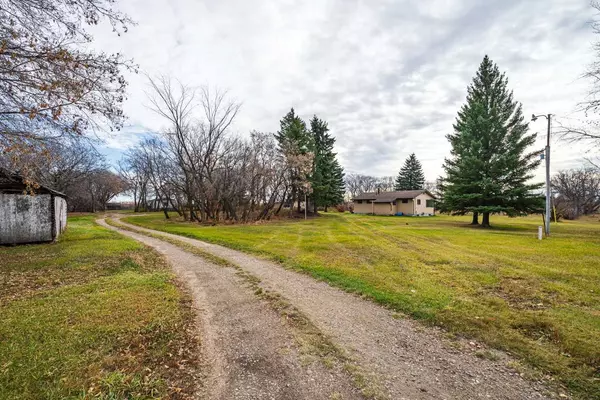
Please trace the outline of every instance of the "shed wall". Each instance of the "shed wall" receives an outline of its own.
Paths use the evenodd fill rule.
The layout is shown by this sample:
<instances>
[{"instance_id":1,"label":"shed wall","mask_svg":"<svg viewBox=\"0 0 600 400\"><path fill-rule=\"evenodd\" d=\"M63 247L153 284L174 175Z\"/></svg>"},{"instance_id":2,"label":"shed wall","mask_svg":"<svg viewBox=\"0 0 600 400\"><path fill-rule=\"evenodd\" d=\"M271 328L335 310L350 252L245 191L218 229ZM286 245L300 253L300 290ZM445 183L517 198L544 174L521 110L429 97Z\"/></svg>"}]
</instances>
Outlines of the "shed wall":
<instances>
[{"instance_id":1,"label":"shed wall","mask_svg":"<svg viewBox=\"0 0 600 400\"><path fill-rule=\"evenodd\" d=\"M58 237L66 229L67 221L67 203L65 199L59 196L55 196L54 198L55 206L54 204L55 218L55 237Z\"/></svg>"},{"instance_id":2,"label":"shed wall","mask_svg":"<svg viewBox=\"0 0 600 400\"><path fill-rule=\"evenodd\" d=\"M48 241L52 241L51 197L49 194L41 194L33 196L10 193L0 193L0 244L13 244L33 242Z\"/></svg>"}]
</instances>

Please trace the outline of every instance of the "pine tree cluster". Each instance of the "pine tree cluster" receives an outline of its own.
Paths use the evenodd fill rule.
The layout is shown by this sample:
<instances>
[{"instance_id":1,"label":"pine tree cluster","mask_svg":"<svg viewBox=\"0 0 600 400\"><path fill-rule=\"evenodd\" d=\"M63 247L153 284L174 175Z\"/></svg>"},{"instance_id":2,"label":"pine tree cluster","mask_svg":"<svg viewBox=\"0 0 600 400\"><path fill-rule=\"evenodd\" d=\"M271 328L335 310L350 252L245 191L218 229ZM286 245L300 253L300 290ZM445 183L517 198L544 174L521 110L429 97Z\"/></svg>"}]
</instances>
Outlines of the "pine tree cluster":
<instances>
[{"instance_id":1,"label":"pine tree cluster","mask_svg":"<svg viewBox=\"0 0 600 400\"><path fill-rule=\"evenodd\" d=\"M327 123L314 115L310 122L310 129L308 129L304 121L296 115L293 107L280 122L281 129L275 136L280 150L285 157L296 157L304 155L312 155L312 164L309 172L305 178L310 185L309 198L316 214L318 206L325 208L342 203L344 199L345 187L343 169L339 163L333 149L336 139L330 135ZM308 190L299 184L300 180L296 171L292 171L292 183L291 199L292 203L296 200L300 201L300 195Z\"/></svg>"}]
</instances>

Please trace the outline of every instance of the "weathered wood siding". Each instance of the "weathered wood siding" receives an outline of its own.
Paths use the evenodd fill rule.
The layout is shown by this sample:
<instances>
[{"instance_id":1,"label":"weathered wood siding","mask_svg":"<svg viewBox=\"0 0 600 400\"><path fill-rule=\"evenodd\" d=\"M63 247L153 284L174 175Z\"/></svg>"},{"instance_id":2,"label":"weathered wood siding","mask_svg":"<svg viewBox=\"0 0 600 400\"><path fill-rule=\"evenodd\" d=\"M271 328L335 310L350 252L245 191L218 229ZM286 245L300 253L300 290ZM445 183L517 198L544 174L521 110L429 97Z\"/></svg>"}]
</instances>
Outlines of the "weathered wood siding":
<instances>
[{"instance_id":1,"label":"weathered wood siding","mask_svg":"<svg viewBox=\"0 0 600 400\"><path fill-rule=\"evenodd\" d=\"M55 237L57 237L66 229L67 223L67 203L65 199L59 196L54 196L55 230Z\"/></svg>"},{"instance_id":2,"label":"weathered wood siding","mask_svg":"<svg viewBox=\"0 0 600 400\"><path fill-rule=\"evenodd\" d=\"M34 242L49 241L53 240L52 235L51 194L41 194L33 196L10 193L0 193L0 244L13 244ZM64 202L64 198L56 197ZM59 209L63 209L62 203ZM66 227L66 219L65 218L64 223ZM64 206L66 211L66 202Z\"/></svg>"}]
</instances>

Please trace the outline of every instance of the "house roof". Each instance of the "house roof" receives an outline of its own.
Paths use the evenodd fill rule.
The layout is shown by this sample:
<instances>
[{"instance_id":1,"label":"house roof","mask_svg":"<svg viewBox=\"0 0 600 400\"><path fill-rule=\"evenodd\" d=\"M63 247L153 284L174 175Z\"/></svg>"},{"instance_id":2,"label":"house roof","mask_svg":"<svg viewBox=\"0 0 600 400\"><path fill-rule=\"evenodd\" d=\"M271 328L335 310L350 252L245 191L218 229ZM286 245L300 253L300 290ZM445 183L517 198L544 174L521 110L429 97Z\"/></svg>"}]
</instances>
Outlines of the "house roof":
<instances>
[{"instance_id":1,"label":"house roof","mask_svg":"<svg viewBox=\"0 0 600 400\"><path fill-rule=\"evenodd\" d=\"M17 173L15 173L0 167L0 193L21 193L27 190L27 185L25 182L24 177ZM64 198L68 197L65 194L54 190L44 185L40 185L33 191L39 193L48 193L56 195Z\"/></svg>"},{"instance_id":2,"label":"house roof","mask_svg":"<svg viewBox=\"0 0 600 400\"><path fill-rule=\"evenodd\" d=\"M370 192L364 193L354 198L353 200L371 200L376 203L389 203L399 199L413 199L422 194L425 193L435 199L435 197L429 191L425 190L409 190L405 191L401 191L383 192L378 193L374 192Z\"/></svg>"}]
</instances>

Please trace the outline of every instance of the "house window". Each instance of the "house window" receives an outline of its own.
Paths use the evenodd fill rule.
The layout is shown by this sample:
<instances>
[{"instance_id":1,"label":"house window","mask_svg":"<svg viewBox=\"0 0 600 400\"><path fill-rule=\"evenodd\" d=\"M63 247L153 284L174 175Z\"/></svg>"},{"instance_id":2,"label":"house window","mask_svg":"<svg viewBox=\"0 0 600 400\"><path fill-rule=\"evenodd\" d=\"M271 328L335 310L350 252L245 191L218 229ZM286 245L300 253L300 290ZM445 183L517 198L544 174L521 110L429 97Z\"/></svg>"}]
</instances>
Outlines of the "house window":
<instances>
[{"instance_id":1,"label":"house window","mask_svg":"<svg viewBox=\"0 0 600 400\"><path fill-rule=\"evenodd\" d=\"M392 204L393 205L395 206L396 205L396 201L393 201Z\"/></svg>"},{"instance_id":2,"label":"house window","mask_svg":"<svg viewBox=\"0 0 600 400\"><path fill-rule=\"evenodd\" d=\"M402 203L407 204L408 203L408 199L402 199Z\"/></svg>"},{"instance_id":3,"label":"house window","mask_svg":"<svg viewBox=\"0 0 600 400\"><path fill-rule=\"evenodd\" d=\"M421 199L417 199L417 205L421 205Z\"/></svg>"},{"instance_id":4,"label":"house window","mask_svg":"<svg viewBox=\"0 0 600 400\"><path fill-rule=\"evenodd\" d=\"M426 200L426 207L430 208L434 208L435 207L435 203L434 199L430 199Z\"/></svg>"},{"instance_id":5,"label":"house window","mask_svg":"<svg viewBox=\"0 0 600 400\"><path fill-rule=\"evenodd\" d=\"M366 200L367 204L371 204L372 202L372 200Z\"/></svg>"}]
</instances>

